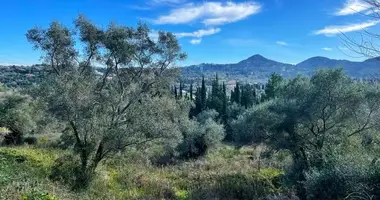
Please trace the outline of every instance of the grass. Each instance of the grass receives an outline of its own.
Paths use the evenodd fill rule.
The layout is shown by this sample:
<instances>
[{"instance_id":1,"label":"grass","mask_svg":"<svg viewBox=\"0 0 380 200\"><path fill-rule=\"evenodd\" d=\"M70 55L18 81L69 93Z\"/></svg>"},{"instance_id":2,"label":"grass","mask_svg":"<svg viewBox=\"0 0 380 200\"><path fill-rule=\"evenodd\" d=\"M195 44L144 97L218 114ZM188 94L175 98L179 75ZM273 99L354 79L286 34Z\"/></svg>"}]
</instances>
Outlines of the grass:
<instances>
[{"instance_id":1,"label":"grass","mask_svg":"<svg viewBox=\"0 0 380 200\"><path fill-rule=\"evenodd\" d=\"M55 159L61 154L60 150L34 148L24 146L26 147L0 147L0 199L20 199L23 194L29 193L35 190L43 190L50 193L56 193L69 194L69 191L63 186L58 185L49 181L47 178L50 172L50 169Z\"/></svg>"},{"instance_id":2,"label":"grass","mask_svg":"<svg viewBox=\"0 0 380 200\"><path fill-rule=\"evenodd\" d=\"M258 160L253 156L258 149L250 148L236 149L226 145L211 151L203 158L184 162L176 165L160 167L149 164L142 153L132 153L116 156L101 165L97 171L97 175L86 191L75 193L69 190L67 186L51 181L47 178L55 159L68 152L62 150L27 147L0 147L0 199L20 199L22 194L37 192L47 193L60 199L107 199L203 199L207 198L232 199L248 199L252 197L262 197L266 195L279 192L281 188L276 184L277 179L282 175L282 171L273 167L270 160Z\"/></svg>"}]
</instances>

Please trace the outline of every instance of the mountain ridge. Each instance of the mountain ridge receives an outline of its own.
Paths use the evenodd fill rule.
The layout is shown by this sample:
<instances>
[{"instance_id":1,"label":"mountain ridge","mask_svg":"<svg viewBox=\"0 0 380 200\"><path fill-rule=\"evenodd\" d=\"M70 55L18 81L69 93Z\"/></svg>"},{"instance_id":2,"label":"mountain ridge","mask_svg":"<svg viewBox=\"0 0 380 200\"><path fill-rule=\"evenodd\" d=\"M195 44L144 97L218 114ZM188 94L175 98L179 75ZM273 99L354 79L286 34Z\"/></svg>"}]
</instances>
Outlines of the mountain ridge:
<instances>
[{"instance_id":1,"label":"mountain ridge","mask_svg":"<svg viewBox=\"0 0 380 200\"><path fill-rule=\"evenodd\" d=\"M237 63L223 64L203 63L196 65L192 65L180 68L183 76L197 75L210 73L212 74L219 73L225 73L229 77L234 78L234 76L242 76L265 80L273 73L278 73L285 77L293 77L297 75L304 75L309 76L316 70L322 68L342 68L350 76L356 78L380 77L380 57L372 58L362 61L351 61L343 59L333 59L321 56L315 56L307 59L297 64L290 64L276 61L265 57L259 54L255 54Z\"/></svg>"}]
</instances>

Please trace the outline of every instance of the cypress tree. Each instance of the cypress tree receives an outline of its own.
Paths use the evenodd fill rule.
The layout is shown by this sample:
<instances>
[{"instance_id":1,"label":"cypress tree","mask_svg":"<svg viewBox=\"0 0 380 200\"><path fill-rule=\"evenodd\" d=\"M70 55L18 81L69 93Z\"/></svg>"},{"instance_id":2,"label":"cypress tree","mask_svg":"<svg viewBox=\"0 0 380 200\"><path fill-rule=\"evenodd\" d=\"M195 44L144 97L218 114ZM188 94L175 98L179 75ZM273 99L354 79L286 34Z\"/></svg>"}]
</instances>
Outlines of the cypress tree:
<instances>
[{"instance_id":1,"label":"cypress tree","mask_svg":"<svg viewBox=\"0 0 380 200\"><path fill-rule=\"evenodd\" d=\"M240 105L241 103L241 93L239 83L237 82L235 87L234 90L233 94L234 94L233 98L233 102L235 102Z\"/></svg>"},{"instance_id":2,"label":"cypress tree","mask_svg":"<svg viewBox=\"0 0 380 200\"><path fill-rule=\"evenodd\" d=\"M180 80L179 91L179 96L182 100L183 94L183 84Z\"/></svg>"},{"instance_id":3,"label":"cypress tree","mask_svg":"<svg viewBox=\"0 0 380 200\"><path fill-rule=\"evenodd\" d=\"M193 82L191 81L189 92L190 94L190 100L193 100Z\"/></svg>"},{"instance_id":4,"label":"cypress tree","mask_svg":"<svg viewBox=\"0 0 380 200\"><path fill-rule=\"evenodd\" d=\"M267 100L275 98L278 94L279 91L278 90L280 86L283 81L283 77L281 75L274 73L273 73L268 81L268 82L265 87L265 100Z\"/></svg>"},{"instance_id":5,"label":"cypress tree","mask_svg":"<svg viewBox=\"0 0 380 200\"><path fill-rule=\"evenodd\" d=\"M198 87L195 94L196 94L195 99L195 107L192 111L191 113L191 117L198 115L202 110L202 106L201 93L201 88Z\"/></svg>"},{"instance_id":6,"label":"cypress tree","mask_svg":"<svg viewBox=\"0 0 380 200\"><path fill-rule=\"evenodd\" d=\"M227 103L228 103L226 90L226 86L224 82L223 81L222 90L222 108L221 113L222 119L224 124L227 124Z\"/></svg>"},{"instance_id":7,"label":"cypress tree","mask_svg":"<svg viewBox=\"0 0 380 200\"><path fill-rule=\"evenodd\" d=\"M201 93L201 111L206 110L207 108L207 88L206 88L204 76L202 78Z\"/></svg>"},{"instance_id":8,"label":"cypress tree","mask_svg":"<svg viewBox=\"0 0 380 200\"><path fill-rule=\"evenodd\" d=\"M219 85L218 80L218 76L216 73L215 79L212 81L211 94L209 94L207 104L208 102L208 106L207 107L211 109L215 109L219 114L220 112L220 104L219 100L220 96Z\"/></svg>"},{"instance_id":9,"label":"cypress tree","mask_svg":"<svg viewBox=\"0 0 380 200\"><path fill-rule=\"evenodd\" d=\"M174 93L176 100L178 98L177 89L176 85L175 87L174 85Z\"/></svg>"}]
</instances>

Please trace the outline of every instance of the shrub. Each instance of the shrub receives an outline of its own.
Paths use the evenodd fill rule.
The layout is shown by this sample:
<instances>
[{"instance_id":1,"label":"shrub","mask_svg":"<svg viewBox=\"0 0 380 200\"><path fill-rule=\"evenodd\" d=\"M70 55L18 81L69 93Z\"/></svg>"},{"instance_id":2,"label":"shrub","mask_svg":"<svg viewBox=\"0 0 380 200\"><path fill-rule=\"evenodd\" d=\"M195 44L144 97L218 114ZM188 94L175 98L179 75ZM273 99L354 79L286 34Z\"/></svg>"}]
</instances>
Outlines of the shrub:
<instances>
[{"instance_id":1,"label":"shrub","mask_svg":"<svg viewBox=\"0 0 380 200\"><path fill-rule=\"evenodd\" d=\"M277 181L282 172L272 169L267 169L270 171L240 172L235 172L231 174L210 174L203 180L195 181L201 185L191 185L190 199L224 199L228 200L233 199L237 199L248 200L265 198L265 197L279 193L281 190L277 185Z\"/></svg>"},{"instance_id":2,"label":"shrub","mask_svg":"<svg viewBox=\"0 0 380 200\"><path fill-rule=\"evenodd\" d=\"M72 186L72 189L77 190L75 189L80 189L86 187L89 183L91 179L90 175L86 173L83 173L79 166L78 165L79 161L79 157L69 154L67 154L55 160L51 170L51 174L49 176L50 179L55 181L59 181L65 184Z\"/></svg>"},{"instance_id":3,"label":"shrub","mask_svg":"<svg viewBox=\"0 0 380 200\"><path fill-rule=\"evenodd\" d=\"M169 182L166 180L158 177L152 176L151 177L144 175L140 175L136 177L134 181L136 186L143 191L144 191L142 196L146 199L175 199L176 197L176 192Z\"/></svg>"},{"instance_id":4,"label":"shrub","mask_svg":"<svg viewBox=\"0 0 380 200\"><path fill-rule=\"evenodd\" d=\"M58 142L57 146L60 148L65 149L67 149L74 146L75 142L75 138L74 134L70 131L69 130L65 130L61 135L58 141Z\"/></svg>"},{"instance_id":5,"label":"shrub","mask_svg":"<svg viewBox=\"0 0 380 200\"><path fill-rule=\"evenodd\" d=\"M3 144L6 145L19 145L23 144L23 139L21 134L17 133L9 132L11 133L7 133L4 137Z\"/></svg>"},{"instance_id":6,"label":"shrub","mask_svg":"<svg viewBox=\"0 0 380 200\"><path fill-rule=\"evenodd\" d=\"M260 173L247 174L243 174L239 173L222 176L217 179L217 190L221 198L226 199L256 199L261 198L274 193L278 191L278 189L273 182L273 177L269 178L269 176L261 175L261 171Z\"/></svg>"},{"instance_id":7,"label":"shrub","mask_svg":"<svg viewBox=\"0 0 380 200\"><path fill-rule=\"evenodd\" d=\"M320 170L314 170L308 173L306 177L305 185L307 197L307 199L327 199L334 200L343 199L349 195L350 193L354 191L354 188L360 185L355 183L354 177L350 176L347 172L341 169L337 168L327 168Z\"/></svg>"},{"instance_id":8,"label":"shrub","mask_svg":"<svg viewBox=\"0 0 380 200\"><path fill-rule=\"evenodd\" d=\"M25 137L24 139L24 143L31 145L33 145L37 144L37 138L36 137L28 136L30 137Z\"/></svg>"},{"instance_id":9,"label":"shrub","mask_svg":"<svg viewBox=\"0 0 380 200\"><path fill-rule=\"evenodd\" d=\"M27 194L23 194L22 197L23 200L58 200L58 198L54 196L47 193L40 192L34 191L32 192Z\"/></svg>"},{"instance_id":10,"label":"shrub","mask_svg":"<svg viewBox=\"0 0 380 200\"><path fill-rule=\"evenodd\" d=\"M18 93L10 92L4 92L0 97L0 122L2 127L7 128L9 132L4 139L4 143L8 145L19 145L23 143L23 135L36 127L36 122L38 121L40 113L36 108L36 103L31 97L26 95L22 95Z\"/></svg>"},{"instance_id":11,"label":"shrub","mask_svg":"<svg viewBox=\"0 0 380 200\"><path fill-rule=\"evenodd\" d=\"M211 117L215 115L211 112L206 112L208 113L203 113L199 114L199 121L192 120L188 120L181 123L181 129L183 136L183 143L179 144L177 150L179 153L181 158L196 158L205 154L209 148L214 147L218 144L224 139L225 135L225 131L222 125L215 122ZM207 119L205 118L210 117Z\"/></svg>"}]
</instances>

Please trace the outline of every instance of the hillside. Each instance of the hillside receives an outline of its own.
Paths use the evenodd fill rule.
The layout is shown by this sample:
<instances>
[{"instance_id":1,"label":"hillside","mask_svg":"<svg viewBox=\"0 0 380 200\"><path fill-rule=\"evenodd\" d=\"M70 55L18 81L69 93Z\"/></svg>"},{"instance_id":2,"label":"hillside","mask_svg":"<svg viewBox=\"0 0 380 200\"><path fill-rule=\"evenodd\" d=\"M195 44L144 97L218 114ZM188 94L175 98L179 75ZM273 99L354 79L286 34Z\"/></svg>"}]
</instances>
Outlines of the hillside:
<instances>
[{"instance_id":1,"label":"hillside","mask_svg":"<svg viewBox=\"0 0 380 200\"><path fill-rule=\"evenodd\" d=\"M346 74L354 78L372 78L380 76L380 62L379 58L372 58L361 62L357 62L346 60L337 60L318 56L310 58L295 65L280 62L269 59L257 54L237 63L229 64L220 64L204 63L197 65L186 66L181 68L181 76L188 84L192 80L195 82L199 82L203 73L207 79L212 79L217 72L221 80L227 83L233 81L247 82L251 83L254 82L265 83L270 75L273 73L278 73L287 78L296 77L298 74L310 76L316 70L322 68L343 68ZM0 82L11 87L25 87L39 81L43 76L43 72L42 65L34 65L32 66L0 66ZM98 68L98 72L104 72L104 70Z\"/></svg>"},{"instance_id":2,"label":"hillside","mask_svg":"<svg viewBox=\"0 0 380 200\"><path fill-rule=\"evenodd\" d=\"M220 74L227 79L231 79L243 81L252 80L259 82L265 82L272 72L278 73L287 78L296 76L296 75L301 74L310 76L316 69L323 68L343 68L348 75L355 78L372 78L380 75L379 66L380 63L378 58L369 59L362 62L357 62L345 60L337 60L319 56L310 58L295 65L283 63L268 59L260 55L254 55L244 60L233 64L213 64L203 63L198 65L194 65L182 68L181 75L185 77L195 78L203 74L211 76L216 73Z\"/></svg>"}]
</instances>

